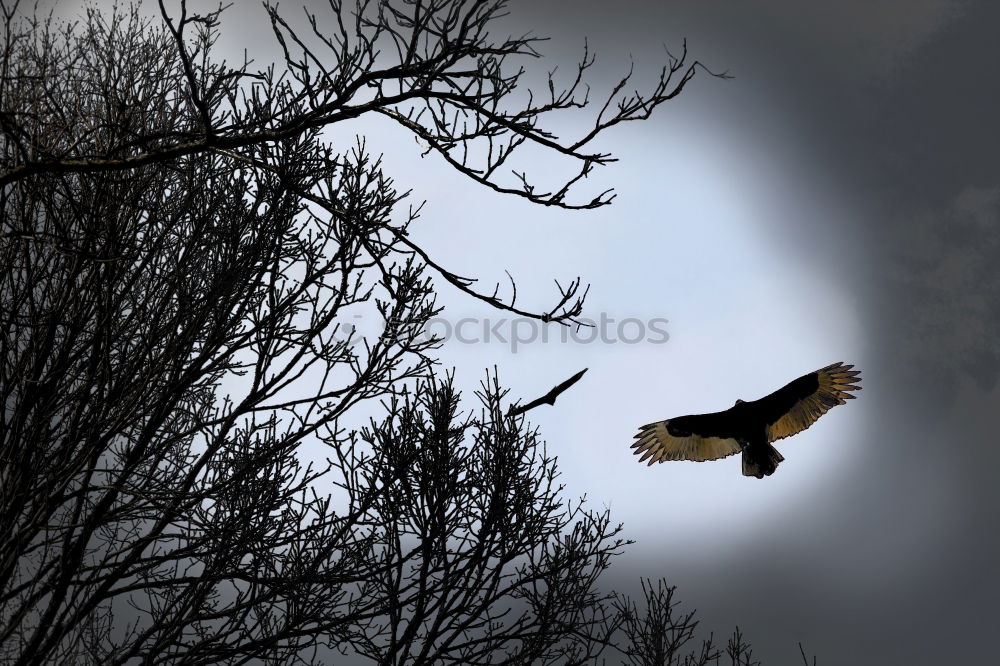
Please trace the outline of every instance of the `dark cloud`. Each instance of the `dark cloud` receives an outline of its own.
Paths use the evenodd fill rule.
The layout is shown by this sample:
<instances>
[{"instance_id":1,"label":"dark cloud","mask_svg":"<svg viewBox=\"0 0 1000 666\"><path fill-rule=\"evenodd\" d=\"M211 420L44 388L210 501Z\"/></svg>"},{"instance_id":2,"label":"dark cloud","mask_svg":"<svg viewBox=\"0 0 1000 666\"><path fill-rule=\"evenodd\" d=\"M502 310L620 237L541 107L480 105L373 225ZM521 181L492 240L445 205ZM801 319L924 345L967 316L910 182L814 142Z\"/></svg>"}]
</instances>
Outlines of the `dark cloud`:
<instances>
[{"instance_id":1,"label":"dark cloud","mask_svg":"<svg viewBox=\"0 0 1000 666\"><path fill-rule=\"evenodd\" d=\"M915 381L933 378L935 390L928 397L952 396L962 380L971 379L981 390L990 391L996 386L1000 367L1000 262L1000 187L982 188L971 186L961 191L948 208L917 210L890 223L893 251L888 262L890 291L898 296L887 311L898 329L894 333L899 360Z\"/></svg>"}]
</instances>

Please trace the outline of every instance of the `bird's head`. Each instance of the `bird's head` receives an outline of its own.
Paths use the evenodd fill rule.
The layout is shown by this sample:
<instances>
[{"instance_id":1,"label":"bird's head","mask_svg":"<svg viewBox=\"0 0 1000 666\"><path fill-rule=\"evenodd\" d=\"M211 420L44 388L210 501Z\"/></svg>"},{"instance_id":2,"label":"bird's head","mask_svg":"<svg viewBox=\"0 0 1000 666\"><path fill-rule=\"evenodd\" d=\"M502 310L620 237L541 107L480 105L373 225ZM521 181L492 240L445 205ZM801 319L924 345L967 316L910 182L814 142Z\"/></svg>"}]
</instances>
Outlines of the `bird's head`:
<instances>
[{"instance_id":1,"label":"bird's head","mask_svg":"<svg viewBox=\"0 0 1000 666\"><path fill-rule=\"evenodd\" d=\"M735 402L734 407L744 403L745 402L741 399L737 399Z\"/></svg>"}]
</instances>

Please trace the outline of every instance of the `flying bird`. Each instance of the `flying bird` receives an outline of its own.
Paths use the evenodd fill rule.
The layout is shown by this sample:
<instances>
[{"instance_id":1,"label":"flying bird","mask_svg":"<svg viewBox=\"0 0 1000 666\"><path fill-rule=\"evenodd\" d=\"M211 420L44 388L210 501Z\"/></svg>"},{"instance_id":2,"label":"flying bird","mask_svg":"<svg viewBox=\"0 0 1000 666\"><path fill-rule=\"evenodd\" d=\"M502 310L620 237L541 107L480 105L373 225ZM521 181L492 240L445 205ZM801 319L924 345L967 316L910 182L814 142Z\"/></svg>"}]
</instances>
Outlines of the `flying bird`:
<instances>
[{"instance_id":1,"label":"flying bird","mask_svg":"<svg viewBox=\"0 0 1000 666\"><path fill-rule=\"evenodd\" d=\"M587 367L580 371L568 379L554 387L545 395L530 402L522 406L510 406L508 410L507 416L516 416L543 404L554 405L557 397L582 378L583 374L587 372Z\"/></svg>"},{"instance_id":2,"label":"flying bird","mask_svg":"<svg viewBox=\"0 0 1000 666\"><path fill-rule=\"evenodd\" d=\"M830 409L856 397L851 391L860 390L860 371L852 370L853 366L838 362L798 378L771 394L755 401L738 400L730 409L714 413L682 416L641 426L632 447L635 454L650 465L671 460L705 461L718 459L742 452L742 470L744 475L760 478L771 475L784 458L770 443L805 430Z\"/></svg>"}]
</instances>

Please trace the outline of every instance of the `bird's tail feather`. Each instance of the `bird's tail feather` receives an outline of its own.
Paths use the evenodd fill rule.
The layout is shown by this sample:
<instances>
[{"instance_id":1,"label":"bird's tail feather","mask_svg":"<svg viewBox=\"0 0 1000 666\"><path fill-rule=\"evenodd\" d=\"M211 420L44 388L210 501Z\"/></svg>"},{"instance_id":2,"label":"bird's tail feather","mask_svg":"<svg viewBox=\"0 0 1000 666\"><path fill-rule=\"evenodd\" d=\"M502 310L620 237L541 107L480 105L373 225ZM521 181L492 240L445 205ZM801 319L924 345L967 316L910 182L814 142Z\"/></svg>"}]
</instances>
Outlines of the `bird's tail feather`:
<instances>
[{"instance_id":1,"label":"bird's tail feather","mask_svg":"<svg viewBox=\"0 0 1000 666\"><path fill-rule=\"evenodd\" d=\"M743 451L742 458L742 471L744 476L753 476L757 478L763 478L774 473L779 463L783 461L784 457L771 444L767 444L763 447L748 447Z\"/></svg>"}]
</instances>

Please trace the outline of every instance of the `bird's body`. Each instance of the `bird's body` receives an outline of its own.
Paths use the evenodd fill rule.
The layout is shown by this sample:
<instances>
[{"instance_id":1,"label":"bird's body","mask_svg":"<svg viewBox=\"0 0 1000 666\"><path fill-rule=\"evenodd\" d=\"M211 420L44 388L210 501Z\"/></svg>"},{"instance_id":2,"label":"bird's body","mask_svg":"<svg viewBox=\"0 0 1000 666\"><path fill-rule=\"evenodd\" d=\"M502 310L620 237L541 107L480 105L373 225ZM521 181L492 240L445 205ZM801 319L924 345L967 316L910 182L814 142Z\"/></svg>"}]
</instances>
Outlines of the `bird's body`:
<instances>
[{"instance_id":1,"label":"bird's body","mask_svg":"<svg viewBox=\"0 0 1000 666\"><path fill-rule=\"evenodd\" d=\"M854 397L849 391L859 390L860 372L851 370L853 366L836 363L798 378L775 392L758 400L746 402L738 399L732 408L719 412L678 417L645 425L636 436L637 440L632 446L641 460L651 464L668 460L712 460L739 453L743 455L743 474L760 478L771 475L784 457L772 446L772 442L804 430L832 407Z\"/></svg>"}]
</instances>

